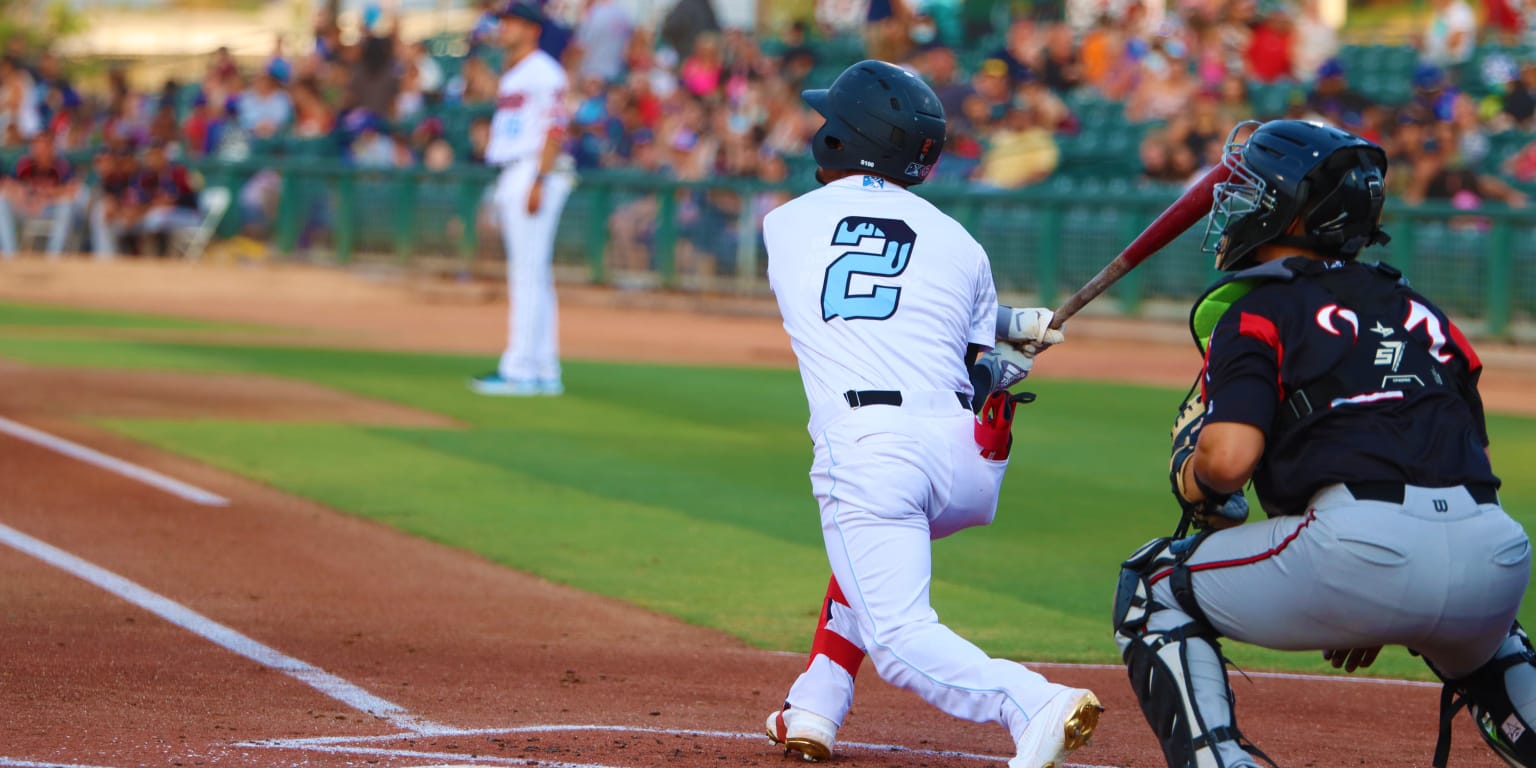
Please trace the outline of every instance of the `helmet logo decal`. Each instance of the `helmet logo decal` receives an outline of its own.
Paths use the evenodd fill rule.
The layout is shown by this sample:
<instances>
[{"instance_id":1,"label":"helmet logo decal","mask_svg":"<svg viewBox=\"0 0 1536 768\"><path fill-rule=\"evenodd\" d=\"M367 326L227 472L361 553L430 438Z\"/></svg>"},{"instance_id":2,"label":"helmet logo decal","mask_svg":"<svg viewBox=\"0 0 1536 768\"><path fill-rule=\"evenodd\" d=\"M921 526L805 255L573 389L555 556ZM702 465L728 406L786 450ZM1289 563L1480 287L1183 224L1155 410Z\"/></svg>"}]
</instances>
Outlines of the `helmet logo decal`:
<instances>
[{"instance_id":1,"label":"helmet logo decal","mask_svg":"<svg viewBox=\"0 0 1536 768\"><path fill-rule=\"evenodd\" d=\"M933 138L925 138L919 150L917 159L920 163L928 159L928 155L932 148L934 143Z\"/></svg>"},{"instance_id":2,"label":"helmet logo decal","mask_svg":"<svg viewBox=\"0 0 1536 768\"><path fill-rule=\"evenodd\" d=\"M907 176L912 176L918 178L926 178L931 171L932 165L913 162L909 164L905 172Z\"/></svg>"},{"instance_id":3,"label":"helmet logo decal","mask_svg":"<svg viewBox=\"0 0 1536 768\"><path fill-rule=\"evenodd\" d=\"M1336 304L1330 304L1323 307L1316 313L1316 321L1318 326L1331 335L1342 336L1341 330L1334 322L1335 317L1351 325L1353 338L1358 339L1360 325L1358 315L1352 310L1340 307Z\"/></svg>"}]
</instances>

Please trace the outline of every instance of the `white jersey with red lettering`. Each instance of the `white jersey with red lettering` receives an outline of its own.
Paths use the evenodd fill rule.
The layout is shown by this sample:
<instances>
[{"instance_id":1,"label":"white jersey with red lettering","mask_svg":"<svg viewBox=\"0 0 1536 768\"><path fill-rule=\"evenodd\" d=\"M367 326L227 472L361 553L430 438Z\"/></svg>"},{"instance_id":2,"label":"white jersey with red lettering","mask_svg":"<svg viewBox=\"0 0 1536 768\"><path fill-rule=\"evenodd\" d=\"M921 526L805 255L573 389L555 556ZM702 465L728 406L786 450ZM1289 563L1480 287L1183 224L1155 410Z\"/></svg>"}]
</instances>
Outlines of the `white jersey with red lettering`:
<instances>
[{"instance_id":1,"label":"white jersey with red lettering","mask_svg":"<svg viewBox=\"0 0 1536 768\"><path fill-rule=\"evenodd\" d=\"M567 123L566 92L567 78L559 63L542 50L534 50L512 65L500 78L497 107L491 122L485 162L502 169L493 195L508 261L509 337L492 382L480 388L493 393L554 395L563 392L558 354L558 309L552 269L554 243L563 207L575 180L562 162L540 177L541 156L552 134L557 140ZM536 210L529 210L534 185L539 187Z\"/></svg>"},{"instance_id":2,"label":"white jersey with red lettering","mask_svg":"<svg viewBox=\"0 0 1536 768\"><path fill-rule=\"evenodd\" d=\"M557 61L541 50L536 49L511 66L501 77L498 85L497 106L491 120L489 141L485 154L487 164L501 166L527 159L536 159L543 148L546 137L552 127L564 127L568 119L564 101L568 82L566 74Z\"/></svg>"}]
</instances>

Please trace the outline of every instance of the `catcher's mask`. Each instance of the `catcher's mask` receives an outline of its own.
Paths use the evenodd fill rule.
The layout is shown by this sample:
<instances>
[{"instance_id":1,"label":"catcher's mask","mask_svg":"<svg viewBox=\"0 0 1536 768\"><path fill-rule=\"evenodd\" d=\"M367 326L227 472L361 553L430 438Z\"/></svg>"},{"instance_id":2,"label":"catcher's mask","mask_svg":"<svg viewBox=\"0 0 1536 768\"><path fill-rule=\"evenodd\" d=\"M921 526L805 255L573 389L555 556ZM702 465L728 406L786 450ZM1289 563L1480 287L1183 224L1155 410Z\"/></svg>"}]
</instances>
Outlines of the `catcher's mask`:
<instances>
[{"instance_id":1,"label":"catcher's mask","mask_svg":"<svg viewBox=\"0 0 1536 768\"><path fill-rule=\"evenodd\" d=\"M1215 268L1232 271L1252 266L1255 248L1269 242L1308 248L1331 258L1354 259L1362 248L1390 240L1379 226L1385 191L1386 155L1378 145L1339 129L1301 120L1280 120L1263 123L1248 120L1235 127L1228 138L1222 161L1232 174L1228 180L1216 185L1202 250L1216 255ZM1303 222L1302 234L1287 234L1298 216ZM1239 143L1238 135L1252 128L1246 140Z\"/></svg>"}]
</instances>

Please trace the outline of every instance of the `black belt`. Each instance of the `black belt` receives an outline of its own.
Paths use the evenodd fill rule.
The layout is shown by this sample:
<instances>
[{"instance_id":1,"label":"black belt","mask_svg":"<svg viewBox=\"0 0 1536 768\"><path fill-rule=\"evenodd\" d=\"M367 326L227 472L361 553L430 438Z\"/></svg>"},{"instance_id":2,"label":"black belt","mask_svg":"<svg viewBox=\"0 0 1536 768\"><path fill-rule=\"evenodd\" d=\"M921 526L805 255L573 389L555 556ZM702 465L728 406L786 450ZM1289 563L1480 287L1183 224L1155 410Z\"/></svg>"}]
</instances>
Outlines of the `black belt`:
<instances>
[{"instance_id":1,"label":"black belt","mask_svg":"<svg viewBox=\"0 0 1536 768\"><path fill-rule=\"evenodd\" d=\"M1405 501L1404 485L1399 483L1381 482L1351 482L1344 485L1355 499L1401 504ZM1471 483L1462 485L1477 504L1483 505L1499 503L1496 485L1487 483Z\"/></svg>"},{"instance_id":2,"label":"black belt","mask_svg":"<svg viewBox=\"0 0 1536 768\"><path fill-rule=\"evenodd\" d=\"M867 405L885 405L900 406L903 402L901 391L887 390L849 390L843 393L843 397L850 407L856 408ZM961 392L954 392L961 406L968 409L971 407L970 397Z\"/></svg>"}]
</instances>

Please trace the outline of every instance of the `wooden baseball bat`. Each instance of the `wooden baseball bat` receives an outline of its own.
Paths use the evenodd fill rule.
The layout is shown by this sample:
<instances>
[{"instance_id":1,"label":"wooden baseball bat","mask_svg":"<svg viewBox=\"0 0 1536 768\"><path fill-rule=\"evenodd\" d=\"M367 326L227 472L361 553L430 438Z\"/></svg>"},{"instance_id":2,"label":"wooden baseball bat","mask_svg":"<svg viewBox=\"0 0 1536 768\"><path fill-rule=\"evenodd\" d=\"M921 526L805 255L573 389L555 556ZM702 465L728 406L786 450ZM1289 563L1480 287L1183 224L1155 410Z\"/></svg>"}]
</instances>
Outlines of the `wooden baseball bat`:
<instances>
[{"instance_id":1,"label":"wooden baseball bat","mask_svg":"<svg viewBox=\"0 0 1536 768\"><path fill-rule=\"evenodd\" d=\"M1109 263L1055 311L1050 327L1057 330L1071 317L1135 267L1183 233L1210 211L1214 197L1214 186L1229 179L1231 170L1220 163L1187 188L1183 194L1160 214Z\"/></svg>"}]
</instances>

